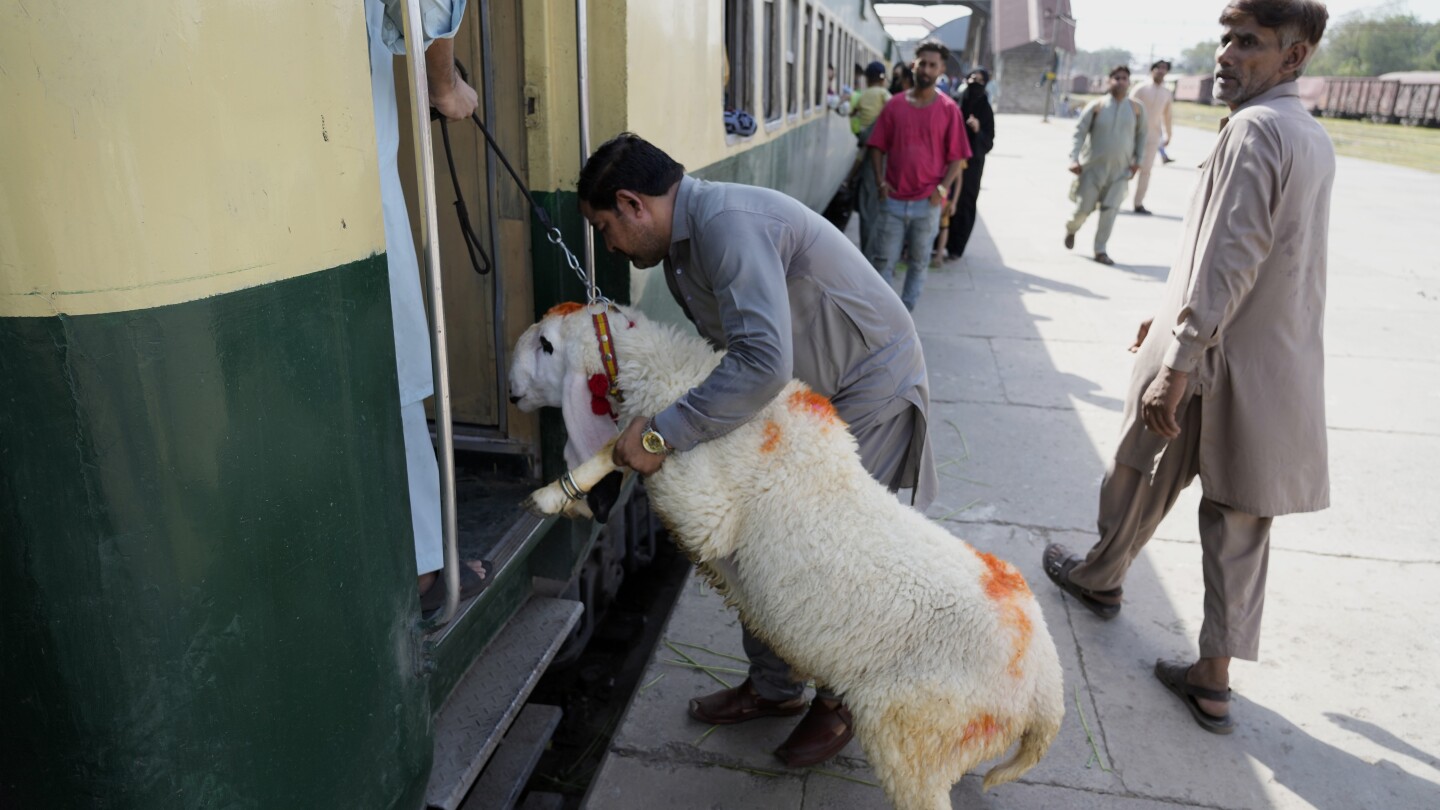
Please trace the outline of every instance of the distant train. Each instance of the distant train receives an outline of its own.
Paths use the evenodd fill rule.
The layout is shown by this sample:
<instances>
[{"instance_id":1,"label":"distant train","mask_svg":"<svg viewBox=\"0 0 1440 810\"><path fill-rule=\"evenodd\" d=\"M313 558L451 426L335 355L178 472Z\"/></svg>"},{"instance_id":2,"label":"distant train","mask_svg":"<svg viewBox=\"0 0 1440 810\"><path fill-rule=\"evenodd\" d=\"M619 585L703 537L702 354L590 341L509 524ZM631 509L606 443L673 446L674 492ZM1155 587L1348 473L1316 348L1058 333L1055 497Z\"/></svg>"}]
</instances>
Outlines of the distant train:
<instances>
[{"instance_id":1,"label":"distant train","mask_svg":"<svg viewBox=\"0 0 1440 810\"><path fill-rule=\"evenodd\" d=\"M1316 112L1327 117L1364 119L1382 123L1398 123L1410 125L1440 126L1440 71L1421 72L1417 71L1385 74L1379 77L1345 78L1327 76L1325 91Z\"/></svg>"},{"instance_id":2,"label":"distant train","mask_svg":"<svg viewBox=\"0 0 1440 810\"><path fill-rule=\"evenodd\" d=\"M1424 72L1417 71L1385 74L1379 77L1320 77L1302 76L1298 81L1302 103L1315 115L1337 118L1362 119L1375 122L1425 126L1440 126L1440 71ZM1171 77L1170 81L1176 100L1206 104L1214 103L1212 95L1213 78L1208 74Z\"/></svg>"}]
</instances>

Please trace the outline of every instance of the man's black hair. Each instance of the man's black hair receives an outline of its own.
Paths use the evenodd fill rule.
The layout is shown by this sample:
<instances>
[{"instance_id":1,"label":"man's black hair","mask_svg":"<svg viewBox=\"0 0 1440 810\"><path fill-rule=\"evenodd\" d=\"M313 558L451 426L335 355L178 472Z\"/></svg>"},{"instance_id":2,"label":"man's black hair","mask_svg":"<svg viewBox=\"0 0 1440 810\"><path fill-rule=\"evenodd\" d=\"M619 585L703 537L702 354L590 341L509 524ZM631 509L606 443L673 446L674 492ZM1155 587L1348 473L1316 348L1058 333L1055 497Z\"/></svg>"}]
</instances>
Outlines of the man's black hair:
<instances>
[{"instance_id":1,"label":"man's black hair","mask_svg":"<svg viewBox=\"0 0 1440 810\"><path fill-rule=\"evenodd\" d=\"M1107 76L1113 78L1116 74L1122 72L1128 77L1132 74L1129 67L1125 65L1118 65L1111 70Z\"/></svg>"},{"instance_id":2,"label":"man's black hair","mask_svg":"<svg viewBox=\"0 0 1440 810\"><path fill-rule=\"evenodd\" d=\"M936 53L939 57L942 63L947 63L950 56L950 49L938 40L928 39L921 42L915 49L915 58L918 59L922 53L929 51Z\"/></svg>"},{"instance_id":3,"label":"man's black hair","mask_svg":"<svg viewBox=\"0 0 1440 810\"><path fill-rule=\"evenodd\" d=\"M649 196L662 196L684 176L684 167L663 151L634 133L624 132L600 146L586 162L580 173L577 188L578 198L596 210L615 210L617 191L626 190Z\"/></svg>"},{"instance_id":4,"label":"man's black hair","mask_svg":"<svg viewBox=\"0 0 1440 810\"><path fill-rule=\"evenodd\" d=\"M1161 60L1154 61L1150 67L1152 71L1163 65L1167 71L1172 68L1171 63L1167 60Z\"/></svg>"},{"instance_id":5,"label":"man's black hair","mask_svg":"<svg viewBox=\"0 0 1440 810\"><path fill-rule=\"evenodd\" d=\"M1231 0L1220 16L1220 24L1225 25L1238 21L1239 17L1246 15L1253 17L1259 26L1279 31L1282 49L1302 40L1312 45L1318 45L1324 33L1328 20L1328 10L1324 4L1315 0Z\"/></svg>"}]
</instances>

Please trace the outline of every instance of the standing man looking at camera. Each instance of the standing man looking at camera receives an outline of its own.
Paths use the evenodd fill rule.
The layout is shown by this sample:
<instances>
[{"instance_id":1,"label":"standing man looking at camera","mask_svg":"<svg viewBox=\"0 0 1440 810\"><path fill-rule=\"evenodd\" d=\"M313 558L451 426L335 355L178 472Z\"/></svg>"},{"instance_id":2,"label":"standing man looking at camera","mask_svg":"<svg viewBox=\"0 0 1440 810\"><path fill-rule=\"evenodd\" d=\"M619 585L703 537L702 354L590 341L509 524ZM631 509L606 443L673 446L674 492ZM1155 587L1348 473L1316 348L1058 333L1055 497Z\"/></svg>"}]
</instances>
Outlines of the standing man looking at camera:
<instances>
[{"instance_id":1,"label":"standing man looking at camera","mask_svg":"<svg viewBox=\"0 0 1440 810\"><path fill-rule=\"evenodd\" d=\"M1083 559L1056 543L1045 548L1045 572L1059 587L1101 618L1111 619L1121 611L1122 584L1130 565L1185 487L1198 475L1203 489L1199 512L1205 598L1197 661L1157 661L1154 675L1178 698L1201 727L1218 734L1231 733L1229 674L1230 659L1257 660L1272 518L1327 508L1329 501L1322 334L1325 298L1329 207L1336 160L1330 138L1300 103L1296 80L1323 35L1329 13L1317 0L1233 0L1220 15L1223 33L1216 56L1215 95L1232 111L1201 172L1186 218L1180 254L1155 317L1142 323L1132 351L1137 351L1119 447L1101 486L1097 542Z\"/></svg>"},{"instance_id":2,"label":"standing man looking at camera","mask_svg":"<svg viewBox=\"0 0 1440 810\"><path fill-rule=\"evenodd\" d=\"M616 440L613 460L646 476L661 468L670 452L682 453L747 423L794 377L829 399L856 439L865 470L890 490L912 489L912 504L922 512L934 496L938 483L927 434L928 380L920 340L904 307L845 235L800 202L769 188L696 180L663 151L633 133L624 133L600 146L582 168L577 186L581 211L610 249L643 269L663 263L666 286L702 336L726 355L703 382L647 421L635 418ZM764 717L806 715L775 754L790 767L809 767L836 755L853 736L851 715L838 694L819 686L807 712L804 681L794 681L788 663L746 629L742 641L750 661L749 676L741 685L690 701L689 715L707 724L734 724Z\"/></svg>"},{"instance_id":3,"label":"standing man looking at camera","mask_svg":"<svg viewBox=\"0 0 1440 810\"><path fill-rule=\"evenodd\" d=\"M1160 149L1169 144L1173 135L1172 118L1173 94L1163 84L1170 67L1169 61L1161 60L1152 64L1150 72L1151 81L1136 88L1130 96L1144 107L1147 122L1145 144L1136 178L1137 182L1133 200L1135 214L1147 215L1152 214L1143 204L1154 162Z\"/></svg>"},{"instance_id":4,"label":"standing man looking at camera","mask_svg":"<svg viewBox=\"0 0 1440 810\"><path fill-rule=\"evenodd\" d=\"M1126 97L1130 82L1130 68L1122 65L1114 68L1108 76L1107 95L1088 103L1077 124L1068 170L1079 177L1070 194L1077 207L1071 220L1066 224L1065 248L1073 248L1076 233L1097 207L1101 210L1094 241L1094 261L1107 265L1114 264L1107 251L1108 241L1120 206L1125 198L1129 179L1138 170L1145 142L1146 122L1144 107Z\"/></svg>"},{"instance_id":5,"label":"standing man looking at camera","mask_svg":"<svg viewBox=\"0 0 1440 810\"><path fill-rule=\"evenodd\" d=\"M901 298L907 310L913 311L923 287L933 244L939 232L942 209L947 217L954 214L956 199L949 197L949 189L959 181L971 151L958 105L935 87L944 72L950 51L938 41L926 40L917 47L914 67L915 88L893 97L883 109L866 141L882 207L869 258L887 284L892 282L895 267L906 245L909 249L909 263Z\"/></svg>"}]
</instances>

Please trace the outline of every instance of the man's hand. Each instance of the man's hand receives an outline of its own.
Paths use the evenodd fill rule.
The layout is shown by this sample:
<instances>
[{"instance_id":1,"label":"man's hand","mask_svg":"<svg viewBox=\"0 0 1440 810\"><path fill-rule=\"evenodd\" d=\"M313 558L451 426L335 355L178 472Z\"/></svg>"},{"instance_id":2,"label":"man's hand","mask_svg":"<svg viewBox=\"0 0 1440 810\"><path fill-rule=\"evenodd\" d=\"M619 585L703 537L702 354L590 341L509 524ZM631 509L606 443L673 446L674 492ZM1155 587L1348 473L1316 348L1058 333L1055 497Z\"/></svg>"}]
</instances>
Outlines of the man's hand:
<instances>
[{"instance_id":1,"label":"man's hand","mask_svg":"<svg viewBox=\"0 0 1440 810\"><path fill-rule=\"evenodd\" d=\"M1153 317L1141 322L1134 343L1129 347L1128 351L1132 353L1137 353L1149 332L1153 321Z\"/></svg>"},{"instance_id":2,"label":"man's hand","mask_svg":"<svg viewBox=\"0 0 1440 810\"><path fill-rule=\"evenodd\" d=\"M1070 165L1069 170L1072 174L1079 175L1082 173L1082 166L1079 162L1075 162Z\"/></svg>"},{"instance_id":3,"label":"man's hand","mask_svg":"<svg viewBox=\"0 0 1440 810\"><path fill-rule=\"evenodd\" d=\"M635 417L617 439L612 454L612 459L617 465L633 469L643 475L649 475L659 470L665 461L666 456L649 453L644 448L641 442L641 435L646 428L647 420L642 417Z\"/></svg>"},{"instance_id":4,"label":"man's hand","mask_svg":"<svg viewBox=\"0 0 1440 810\"><path fill-rule=\"evenodd\" d=\"M1145 425L1149 430L1166 439L1174 439L1180 435L1180 427L1175 417L1177 408L1186 390L1188 374L1162 366L1160 373L1151 383L1141 398L1141 415Z\"/></svg>"},{"instance_id":5,"label":"man's hand","mask_svg":"<svg viewBox=\"0 0 1440 810\"><path fill-rule=\"evenodd\" d=\"M976 117L972 114L967 118L966 123L969 128L974 132L978 133L980 130L980 123Z\"/></svg>"},{"instance_id":6,"label":"man's hand","mask_svg":"<svg viewBox=\"0 0 1440 810\"><path fill-rule=\"evenodd\" d=\"M943 191L943 186L936 188L929 197L928 202L933 207L938 207L945 206L947 198Z\"/></svg>"},{"instance_id":7,"label":"man's hand","mask_svg":"<svg viewBox=\"0 0 1440 810\"><path fill-rule=\"evenodd\" d=\"M879 180L877 183L877 192L878 196L882 201L888 199L888 196L890 189L887 183L883 180Z\"/></svg>"},{"instance_id":8,"label":"man's hand","mask_svg":"<svg viewBox=\"0 0 1440 810\"><path fill-rule=\"evenodd\" d=\"M430 103L450 120L463 120L469 118L478 106L477 92L456 73L451 72L451 82L438 88L431 88Z\"/></svg>"},{"instance_id":9,"label":"man's hand","mask_svg":"<svg viewBox=\"0 0 1440 810\"><path fill-rule=\"evenodd\" d=\"M949 200L944 213L946 217L954 217L958 203L958 194L956 197Z\"/></svg>"},{"instance_id":10,"label":"man's hand","mask_svg":"<svg viewBox=\"0 0 1440 810\"><path fill-rule=\"evenodd\" d=\"M1139 164L1131 164L1129 167L1129 177L1132 178L1134 177L1140 168Z\"/></svg>"},{"instance_id":11,"label":"man's hand","mask_svg":"<svg viewBox=\"0 0 1440 810\"><path fill-rule=\"evenodd\" d=\"M468 118L478 106L478 98L475 90L463 80L455 66L454 41L448 38L432 40L425 53L428 92L430 104L450 120L462 120Z\"/></svg>"}]
</instances>

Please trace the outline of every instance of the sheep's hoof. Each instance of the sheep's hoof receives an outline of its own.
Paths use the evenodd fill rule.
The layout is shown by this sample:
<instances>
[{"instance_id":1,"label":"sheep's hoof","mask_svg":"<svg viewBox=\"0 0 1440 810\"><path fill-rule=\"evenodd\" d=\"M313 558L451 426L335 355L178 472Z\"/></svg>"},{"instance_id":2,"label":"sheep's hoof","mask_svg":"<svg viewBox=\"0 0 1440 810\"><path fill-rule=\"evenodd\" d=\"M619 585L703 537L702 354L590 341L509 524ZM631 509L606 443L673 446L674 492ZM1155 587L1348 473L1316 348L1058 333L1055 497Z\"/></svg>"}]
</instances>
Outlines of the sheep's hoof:
<instances>
[{"instance_id":1,"label":"sheep's hoof","mask_svg":"<svg viewBox=\"0 0 1440 810\"><path fill-rule=\"evenodd\" d=\"M570 501L560 492L558 487L551 485L535 491L522 503L522 507L535 516L545 517L561 513Z\"/></svg>"}]
</instances>

